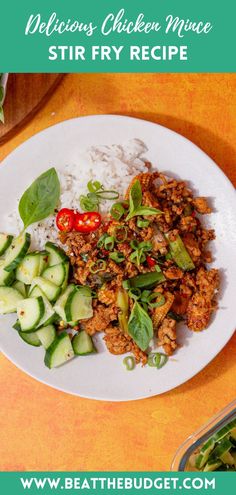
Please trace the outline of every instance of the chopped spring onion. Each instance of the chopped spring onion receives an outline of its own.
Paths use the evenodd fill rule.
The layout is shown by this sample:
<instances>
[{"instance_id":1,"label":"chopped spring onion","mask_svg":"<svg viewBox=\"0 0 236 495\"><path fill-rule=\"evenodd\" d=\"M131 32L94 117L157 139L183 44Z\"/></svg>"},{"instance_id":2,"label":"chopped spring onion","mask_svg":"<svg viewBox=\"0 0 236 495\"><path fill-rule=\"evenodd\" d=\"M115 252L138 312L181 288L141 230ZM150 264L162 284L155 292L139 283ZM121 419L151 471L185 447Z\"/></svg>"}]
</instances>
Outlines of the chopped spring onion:
<instances>
[{"instance_id":1,"label":"chopped spring onion","mask_svg":"<svg viewBox=\"0 0 236 495\"><path fill-rule=\"evenodd\" d=\"M150 242L144 241L140 243L139 243L135 240L133 240L129 243L133 250L134 249L133 253L131 253L130 257L130 261L133 263L137 264L138 266L146 260L146 255L143 253L152 249L152 245Z\"/></svg>"},{"instance_id":2,"label":"chopped spring onion","mask_svg":"<svg viewBox=\"0 0 236 495\"><path fill-rule=\"evenodd\" d=\"M120 226L116 226L114 230L114 234L115 240L117 243L122 243L127 239L128 231L127 227L122 225Z\"/></svg>"},{"instance_id":3,"label":"chopped spring onion","mask_svg":"<svg viewBox=\"0 0 236 495\"><path fill-rule=\"evenodd\" d=\"M135 365L135 361L134 357L130 356L128 356L123 359L123 363L126 368L126 370L130 371L134 369Z\"/></svg>"},{"instance_id":4,"label":"chopped spring onion","mask_svg":"<svg viewBox=\"0 0 236 495\"><path fill-rule=\"evenodd\" d=\"M143 252L143 250L136 250L132 252L129 258L132 263L134 263L139 266L142 262L143 264L146 259L146 255Z\"/></svg>"},{"instance_id":5,"label":"chopped spring onion","mask_svg":"<svg viewBox=\"0 0 236 495\"><path fill-rule=\"evenodd\" d=\"M145 228L149 226L150 222L149 220L145 220L145 219L138 218L137 222L137 226L140 228Z\"/></svg>"},{"instance_id":6,"label":"chopped spring onion","mask_svg":"<svg viewBox=\"0 0 236 495\"><path fill-rule=\"evenodd\" d=\"M83 211L97 211L98 209L99 202L92 201L92 200L88 198L88 196L81 195L80 198L80 206Z\"/></svg>"},{"instance_id":7,"label":"chopped spring onion","mask_svg":"<svg viewBox=\"0 0 236 495\"><path fill-rule=\"evenodd\" d=\"M155 367L158 369L162 368L167 362L168 361L168 357L166 354L160 353L150 353L148 357L148 365L151 367Z\"/></svg>"},{"instance_id":8,"label":"chopped spring onion","mask_svg":"<svg viewBox=\"0 0 236 495\"><path fill-rule=\"evenodd\" d=\"M149 306L152 308L160 307L164 305L166 301L165 296L163 294L159 293L153 293L149 299ZM152 303L152 302L150 301L154 299L156 299L156 301Z\"/></svg>"},{"instance_id":9,"label":"chopped spring onion","mask_svg":"<svg viewBox=\"0 0 236 495\"><path fill-rule=\"evenodd\" d=\"M100 198L106 200L114 200L119 198L119 193L117 191L111 190L103 190L99 191L95 194Z\"/></svg>"},{"instance_id":10,"label":"chopped spring onion","mask_svg":"<svg viewBox=\"0 0 236 495\"><path fill-rule=\"evenodd\" d=\"M99 248L103 248L103 247L107 250L112 250L114 247L114 242L115 240L113 236L109 236L109 235L105 233L99 239L97 243L97 247Z\"/></svg>"},{"instance_id":11,"label":"chopped spring onion","mask_svg":"<svg viewBox=\"0 0 236 495\"><path fill-rule=\"evenodd\" d=\"M155 267L156 272L161 272L161 267L160 269L159 265L156 264Z\"/></svg>"},{"instance_id":12,"label":"chopped spring onion","mask_svg":"<svg viewBox=\"0 0 236 495\"><path fill-rule=\"evenodd\" d=\"M106 236L106 238L104 240L104 248L107 250L112 250L114 247L114 242L115 240L113 236Z\"/></svg>"},{"instance_id":13,"label":"chopped spring onion","mask_svg":"<svg viewBox=\"0 0 236 495\"><path fill-rule=\"evenodd\" d=\"M125 209L122 203L116 202L118 203L114 203L110 210L110 213L112 217L116 220L120 220L124 214L125 213Z\"/></svg>"},{"instance_id":14,"label":"chopped spring onion","mask_svg":"<svg viewBox=\"0 0 236 495\"><path fill-rule=\"evenodd\" d=\"M85 211L98 211L101 200L111 200L118 199L119 195L120 194L116 191L110 190L105 190L102 184L98 181L89 181L87 185L88 191L89 191L87 195L81 195L80 198L80 204L81 208Z\"/></svg>"},{"instance_id":15,"label":"chopped spring onion","mask_svg":"<svg viewBox=\"0 0 236 495\"><path fill-rule=\"evenodd\" d=\"M107 264L105 260L99 259L98 259L90 265L90 272L94 274L99 273L97 272L104 271L106 268Z\"/></svg>"},{"instance_id":16,"label":"chopped spring onion","mask_svg":"<svg viewBox=\"0 0 236 495\"><path fill-rule=\"evenodd\" d=\"M102 188L102 184L98 181L94 181L90 180L87 185L87 187L90 193L95 193L101 189Z\"/></svg>"},{"instance_id":17,"label":"chopped spring onion","mask_svg":"<svg viewBox=\"0 0 236 495\"><path fill-rule=\"evenodd\" d=\"M123 262L125 259L124 255L121 253L116 251L114 252L109 254L109 258L114 261L114 262L119 263Z\"/></svg>"},{"instance_id":18,"label":"chopped spring onion","mask_svg":"<svg viewBox=\"0 0 236 495\"><path fill-rule=\"evenodd\" d=\"M104 242L107 236L106 232L105 234L102 235L99 239L97 243L97 247L100 248L104 247Z\"/></svg>"},{"instance_id":19,"label":"chopped spring onion","mask_svg":"<svg viewBox=\"0 0 236 495\"><path fill-rule=\"evenodd\" d=\"M140 299L141 295L141 290L138 288L133 288L128 291L128 293L129 297L135 300L136 300Z\"/></svg>"}]
</instances>

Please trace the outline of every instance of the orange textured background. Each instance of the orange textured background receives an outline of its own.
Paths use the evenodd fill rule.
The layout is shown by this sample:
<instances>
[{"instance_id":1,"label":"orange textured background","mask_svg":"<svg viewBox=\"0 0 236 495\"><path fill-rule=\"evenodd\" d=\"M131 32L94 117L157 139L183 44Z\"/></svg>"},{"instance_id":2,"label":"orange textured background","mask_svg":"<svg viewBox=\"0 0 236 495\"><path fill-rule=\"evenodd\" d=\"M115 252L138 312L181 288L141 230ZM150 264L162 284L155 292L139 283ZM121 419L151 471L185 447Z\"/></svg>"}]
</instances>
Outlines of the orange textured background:
<instances>
[{"instance_id":1,"label":"orange textured background","mask_svg":"<svg viewBox=\"0 0 236 495\"><path fill-rule=\"evenodd\" d=\"M0 395L1 399L0 418L0 470L168 470L175 451L185 438L236 396L236 345L235 335L221 353L200 373L187 383L164 395L131 403L108 403L82 399L67 395L43 385L21 372L1 354L0 358ZM19 134L0 147L0 159L4 158L18 145L37 132L53 124L75 116L104 113L124 114L148 119L166 126L184 135L198 145L216 161L232 182L236 183L236 74L71 74L65 77L49 101Z\"/></svg>"}]
</instances>

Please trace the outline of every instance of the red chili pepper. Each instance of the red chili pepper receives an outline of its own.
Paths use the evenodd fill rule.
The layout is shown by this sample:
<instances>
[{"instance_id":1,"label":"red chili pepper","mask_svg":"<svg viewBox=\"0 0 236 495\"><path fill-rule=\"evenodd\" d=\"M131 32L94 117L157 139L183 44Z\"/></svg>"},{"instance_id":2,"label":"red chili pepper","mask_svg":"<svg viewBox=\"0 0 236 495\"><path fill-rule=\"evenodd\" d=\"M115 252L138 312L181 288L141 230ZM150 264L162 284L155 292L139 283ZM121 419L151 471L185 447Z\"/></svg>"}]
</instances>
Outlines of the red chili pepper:
<instances>
[{"instance_id":1,"label":"red chili pepper","mask_svg":"<svg viewBox=\"0 0 236 495\"><path fill-rule=\"evenodd\" d=\"M196 212L194 210L191 215L193 217L197 216L196 215Z\"/></svg>"},{"instance_id":2,"label":"red chili pepper","mask_svg":"<svg viewBox=\"0 0 236 495\"><path fill-rule=\"evenodd\" d=\"M58 228L60 231L69 232L73 229L74 223L74 211L70 209L66 208L62 208L57 214L56 219L56 224Z\"/></svg>"},{"instance_id":3,"label":"red chili pepper","mask_svg":"<svg viewBox=\"0 0 236 495\"><path fill-rule=\"evenodd\" d=\"M147 263L150 268L156 265L156 261L152 258L150 256L146 256L146 259Z\"/></svg>"},{"instance_id":4,"label":"red chili pepper","mask_svg":"<svg viewBox=\"0 0 236 495\"><path fill-rule=\"evenodd\" d=\"M74 217L74 227L77 232L85 233L89 233L97 230L101 224L101 215L97 212L88 212L86 213L76 213Z\"/></svg>"}]
</instances>

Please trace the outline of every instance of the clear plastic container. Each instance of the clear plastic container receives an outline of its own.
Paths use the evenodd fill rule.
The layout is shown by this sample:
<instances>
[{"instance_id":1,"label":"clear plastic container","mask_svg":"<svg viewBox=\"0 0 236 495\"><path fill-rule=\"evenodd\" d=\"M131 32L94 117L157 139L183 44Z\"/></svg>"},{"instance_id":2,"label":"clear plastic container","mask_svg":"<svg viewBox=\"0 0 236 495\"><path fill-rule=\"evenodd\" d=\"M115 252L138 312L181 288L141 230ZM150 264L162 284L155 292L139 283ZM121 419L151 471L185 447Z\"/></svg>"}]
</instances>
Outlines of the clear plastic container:
<instances>
[{"instance_id":1,"label":"clear plastic container","mask_svg":"<svg viewBox=\"0 0 236 495\"><path fill-rule=\"evenodd\" d=\"M236 399L228 405L222 410L213 417L202 427L189 437L183 443L178 449L176 453L172 462L171 469L174 471L192 471L195 469L189 466L189 459L196 449L200 447L209 437L217 432L217 431L235 418L236 418Z\"/></svg>"}]
</instances>

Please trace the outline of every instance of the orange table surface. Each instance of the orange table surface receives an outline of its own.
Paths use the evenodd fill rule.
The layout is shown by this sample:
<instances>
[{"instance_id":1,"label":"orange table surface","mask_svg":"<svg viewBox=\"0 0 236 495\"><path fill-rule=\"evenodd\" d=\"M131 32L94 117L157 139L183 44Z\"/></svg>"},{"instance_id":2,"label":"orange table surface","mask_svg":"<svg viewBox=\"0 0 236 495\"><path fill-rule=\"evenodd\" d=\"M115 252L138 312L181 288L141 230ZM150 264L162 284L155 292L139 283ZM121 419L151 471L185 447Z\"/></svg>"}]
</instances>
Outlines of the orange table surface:
<instances>
[{"instance_id":1,"label":"orange table surface","mask_svg":"<svg viewBox=\"0 0 236 495\"><path fill-rule=\"evenodd\" d=\"M82 399L52 389L31 378L18 369L1 354L0 358L0 394L1 398L0 421L0 470L168 470L175 451L184 439L236 396L236 337L234 336L218 356L199 374L178 388L163 395L128 403L111 403ZM168 127L186 136L211 156L235 185L236 181L236 74L72 74L65 76L49 101L17 135L0 147L1 160L21 143L39 131L62 120L81 115L108 113L121 114L144 118Z\"/></svg>"}]
</instances>

